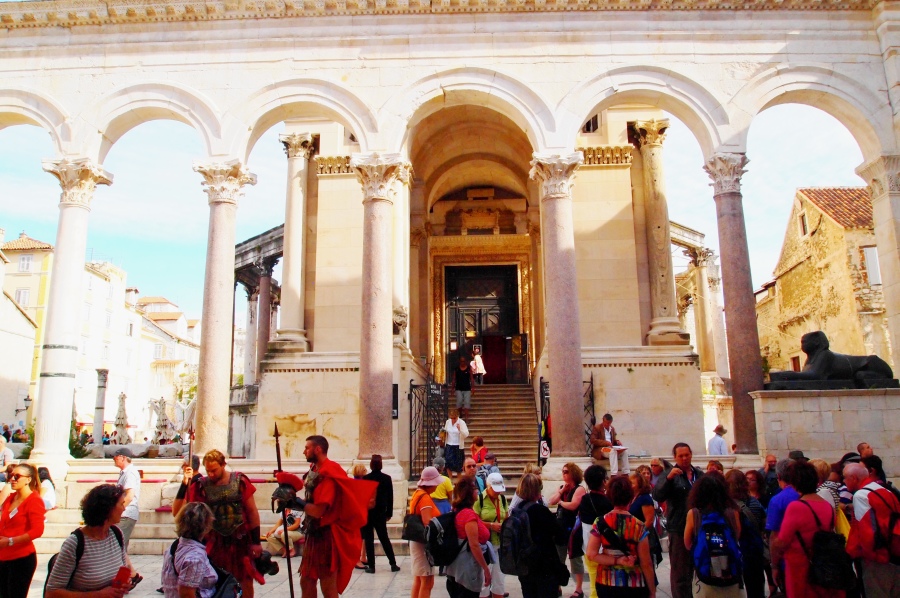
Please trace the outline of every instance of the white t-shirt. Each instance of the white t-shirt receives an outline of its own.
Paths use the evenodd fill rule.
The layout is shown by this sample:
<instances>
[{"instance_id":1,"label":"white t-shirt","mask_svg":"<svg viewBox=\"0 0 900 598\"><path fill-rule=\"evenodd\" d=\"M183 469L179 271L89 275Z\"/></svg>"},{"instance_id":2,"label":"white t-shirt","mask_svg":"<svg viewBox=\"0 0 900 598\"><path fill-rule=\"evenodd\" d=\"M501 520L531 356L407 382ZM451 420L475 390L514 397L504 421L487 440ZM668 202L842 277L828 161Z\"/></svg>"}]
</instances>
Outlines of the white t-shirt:
<instances>
[{"instance_id":1,"label":"white t-shirt","mask_svg":"<svg viewBox=\"0 0 900 598\"><path fill-rule=\"evenodd\" d=\"M16 460L15 459L14 454L10 448L6 447L0 453L0 468L5 469L6 466Z\"/></svg>"},{"instance_id":2,"label":"white t-shirt","mask_svg":"<svg viewBox=\"0 0 900 598\"><path fill-rule=\"evenodd\" d=\"M121 471L117 484L119 486L126 490L131 489L135 492L131 501L127 506L122 516L132 519L137 520L139 516L140 479L140 475L137 469L133 464L129 464L125 469Z\"/></svg>"},{"instance_id":3,"label":"white t-shirt","mask_svg":"<svg viewBox=\"0 0 900 598\"><path fill-rule=\"evenodd\" d=\"M46 510L50 510L55 508L57 499L54 486L50 480L42 480L41 485L43 494L42 497Z\"/></svg>"}]
</instances>

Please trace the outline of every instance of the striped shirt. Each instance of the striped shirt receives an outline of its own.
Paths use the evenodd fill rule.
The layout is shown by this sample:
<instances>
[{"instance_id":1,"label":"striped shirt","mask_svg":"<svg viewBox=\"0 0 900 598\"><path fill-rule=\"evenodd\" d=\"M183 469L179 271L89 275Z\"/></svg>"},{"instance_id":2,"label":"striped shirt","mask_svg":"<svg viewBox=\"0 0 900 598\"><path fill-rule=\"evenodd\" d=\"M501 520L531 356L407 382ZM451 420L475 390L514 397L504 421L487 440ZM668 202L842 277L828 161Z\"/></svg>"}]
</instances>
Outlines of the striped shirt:
<instances>
[{"instance_id":1,"label":"striped shirt","mask_svg":"<svg viewBox=\"0 0 900 598\"><path fill-rule=\"evenodd\" d=\"M78 539L73 535L68 536L63 543L47 583L47 589L66 589L85 592L99 590L111 585L120 567L125 566L125 553L111 528L109 528L106 538L99 540L84 535L84 552L75 571L75 555ZM72 585L68 585L72 577Z\"/></svg>"},{"instance_id":2,"label":"striped shirt","mask_svg":"<svg viewBox=\"0 0 900 598\"><path fill-rule=\"evenodd\" d=\"M182 537L176 550L174 564L170 549L166 551L161 576L164 592L166 598L179 598L179 586L199 589L198 596L202 598L208 598L214 594L218 577L208 558L204 544L194 540Z\"/></svg>"},{"instance_id":3,"label":"striped shirt","mask_svg":"<svg viewBox=\"0 0 900 598\"><path fill-rule=\"evenodd\" d=\"M607 525L623 540L627 547L630 555L637 555L637 546L648 534L646 527L641 521L629 514L612 511L602 517ZM647 585L639 563L638 561L633 568L622 565L598 565L595 581L599 585L635 588L641 588ZM623 552L613 548L600 531L595 523L590 534L600 537L601 545L601 553L616 556L625 556Z\"/></svg>"}]
</instances>

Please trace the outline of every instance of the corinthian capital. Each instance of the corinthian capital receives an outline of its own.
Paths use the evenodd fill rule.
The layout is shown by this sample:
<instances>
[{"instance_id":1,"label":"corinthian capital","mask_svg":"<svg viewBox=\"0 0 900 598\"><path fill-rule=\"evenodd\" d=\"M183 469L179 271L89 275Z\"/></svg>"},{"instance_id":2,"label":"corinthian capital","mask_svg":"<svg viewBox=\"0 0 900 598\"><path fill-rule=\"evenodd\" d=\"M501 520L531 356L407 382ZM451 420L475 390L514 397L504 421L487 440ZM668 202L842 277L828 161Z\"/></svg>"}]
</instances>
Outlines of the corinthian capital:
<instances>
[{"instance_id":1,"label":"corinthian capital","mask_svg":"<svg viewBox=\"0 0 900 598\"><path fill-rule=\"evenodd\" d=\"M60 200L60 204L78 206L89 210L95 189L97 184L106 185L112 184L113 176L87 158L73 160L64 159L58 160L44 160L42 164L43 170L54 175L58 179L62 189Z\"/></svg>"},{"instance_id":2,"label":"corinthian capital","mask_svg":"<svg viewBox=\"0 0 900 598\"><path fill-rule=\"evenodd\" d=\"M293 133L289 134L279 134L279 140L282 144L287 157L292 158L301 157L305 159L309 159L314 149L313 136L309 133Z\"/></svg>"},{"instance_id":3,"label":"corinthian capital","mask_svg":"<svg viewBox=\"0 0 900 598\"><path fill-rule=\"evenodd\" d=\"M665 138L665 134L669 126L668 119L657 120L652 119L647 121L638 121L633 124L633 130L638 141L640 147L651 146L661 146Z\"/></svg>"},{"instance_id":4,"label":"corinthian capital","mask_svg":"<svg viewBox=\"0 0 900 598\"><path fill-rule=\"evenodd\" d=\"M871 195L873 199L885 193L900 193L900 156L894 155L886 155L878 158L860 166L856 169L856 173L868 183Z\"/></svg>"},{"instance_id":5,"label":"corinthian capital","mask_svg":"<svg viewBox=\"0 0 900 598\"><path fill-rule=\"evenodd\" d=\"M714 263L716 256L715 252L711 249L703 247L692 247L683 251L684 255L690 258L692 264L697 267L701 267L708 266Z\"/></svg>"},{"instance_id":6,"label":"corinthian capital","mask_svg":"<svg viewBox=\"0 0 900 598\"><path fill-rule=\"evenodd\" d=\"M409 180L411 165L399 153L381 154L375 152L366 154L353 154L350 161L350 167L356 171L358 179L364 190L364 202L377 200L384 201L391 201L391 187L395 181L405 182Z\"/></svg>"},{"instance_id":7,"label":"corinthian capital","mask_svg":"<svg viewBox=\"0 0 900 598\"><path fill-rule=\"evenodd\" d=\"M741 176L747 170L743 169L749 162L745 154L739 153L717 153L704 165L704 169L713 181L714 195L726 193L739 193Z\"/></svg>"},{"instance_id":8,"label":"corinthian capital","mask_svg":"<svg viewBox=\"0 0 900 598\"><path fill-rule=\"evenodd\" d=\"M206 187L204 191L208 194L209 203L227 203L236 204L238 199L243 195L242 187L246 184L255 185L257 180L256 175L249 172L239 160L232 160L223 162L196 162L193 167L194 171L202 175L204 179L201 184Z\"/></svg>"},{"instance_id":9,"label":"corinthian capital","mask_svg":"<svg viewBox=\"0 0 900 598\"><path fill-rule=\"evenodd\" d=\"M565 156L554 154L544 154L534 153L529 175L531 179L539 180L542 184L542 200L553 197L569 196L573 185L572 178L577 167L584 162L584 153L579 151Z\"/></svg>"}]
</instances>

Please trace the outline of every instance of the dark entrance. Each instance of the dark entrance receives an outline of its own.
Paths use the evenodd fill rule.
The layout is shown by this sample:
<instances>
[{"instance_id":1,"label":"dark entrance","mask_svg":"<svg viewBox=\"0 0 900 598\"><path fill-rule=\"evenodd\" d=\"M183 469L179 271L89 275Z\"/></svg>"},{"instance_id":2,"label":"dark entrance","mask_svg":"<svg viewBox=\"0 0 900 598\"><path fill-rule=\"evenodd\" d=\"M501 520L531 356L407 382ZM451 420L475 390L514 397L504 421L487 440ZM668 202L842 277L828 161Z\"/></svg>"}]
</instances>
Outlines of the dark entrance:
<instances>
[{"instance_id":1,"label":"dark entrance","mask_svg":"<svg viewBox=\"0 0 900 598\"><path fill-rule=\"evenodd\" d=\"M448 333L447 371L450 375L458 368L459 358L462 354L470 360L476 345L481 347L486 372L484 384L527 383L527 338L519 332L518 277L517 266L507 266L491 266L445 267Z\"/></svg>"}]
</instances>

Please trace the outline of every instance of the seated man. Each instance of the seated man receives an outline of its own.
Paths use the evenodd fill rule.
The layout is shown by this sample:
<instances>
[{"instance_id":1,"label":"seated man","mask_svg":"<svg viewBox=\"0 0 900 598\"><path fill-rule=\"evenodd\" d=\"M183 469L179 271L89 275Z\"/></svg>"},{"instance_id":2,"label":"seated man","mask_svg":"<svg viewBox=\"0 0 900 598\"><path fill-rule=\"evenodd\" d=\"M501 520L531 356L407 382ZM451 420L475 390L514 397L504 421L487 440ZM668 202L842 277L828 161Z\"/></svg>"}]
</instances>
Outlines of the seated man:
<instances>
[{"instance_id":1,"label":"seated man","mask_svg":"<svg viewBox=\"0 0 900 598\"><path fill-rule=\"evenodd\" d=\"M614 475L618 474L620 462L623 473L630 474L628 460L627 449L623 447L617 438L615 429L612 425L613 416L607 412L603 417L600 423L593 427L590 438L591 450L591 456L595 463L604 459L609 459L609 474Z\"/></svg>"}]
</instances>

